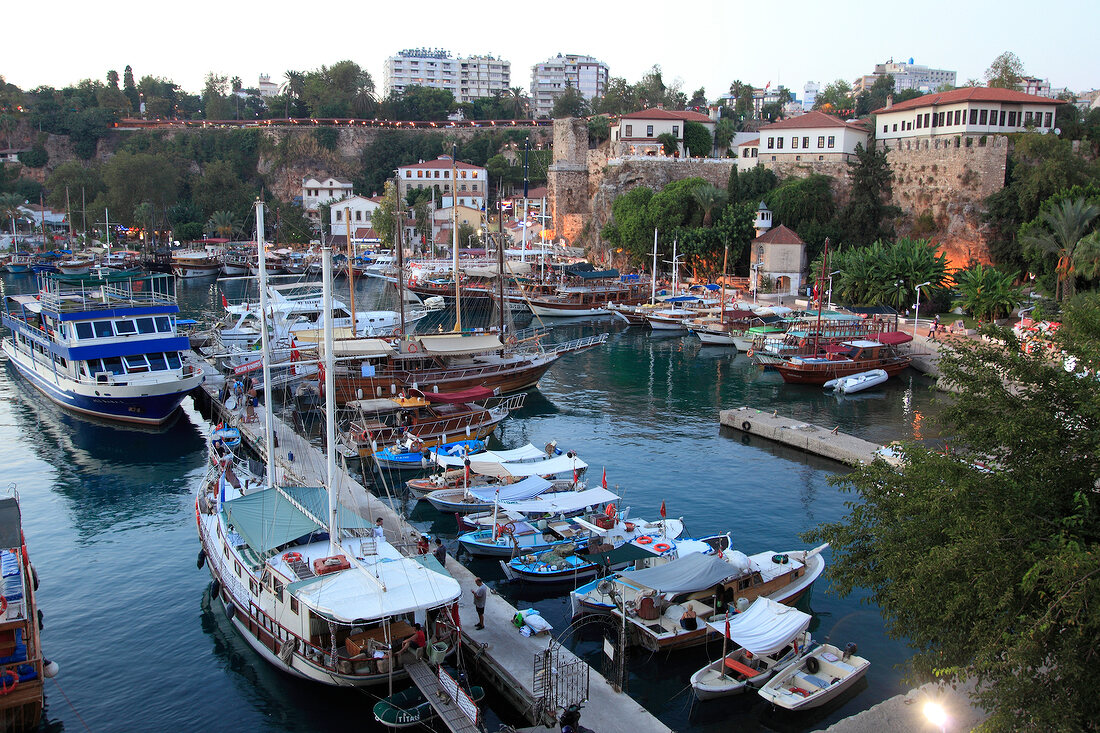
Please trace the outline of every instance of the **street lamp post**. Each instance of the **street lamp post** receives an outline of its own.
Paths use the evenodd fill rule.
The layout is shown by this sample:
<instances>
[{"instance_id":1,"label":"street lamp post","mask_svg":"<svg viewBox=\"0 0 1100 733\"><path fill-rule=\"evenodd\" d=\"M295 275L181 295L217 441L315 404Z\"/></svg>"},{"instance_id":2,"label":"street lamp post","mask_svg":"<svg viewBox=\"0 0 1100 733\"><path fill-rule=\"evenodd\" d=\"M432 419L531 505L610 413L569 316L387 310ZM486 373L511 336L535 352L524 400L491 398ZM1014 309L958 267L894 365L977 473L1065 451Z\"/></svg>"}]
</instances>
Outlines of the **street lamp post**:
<instances>
[{"instance_id":1,"label":"street lamp post","mask_svg":"<svg viewBox=\"0 0 1100 733\"><path fill-rule=\"evenodd\" d=\"M896 300L895 317L895 331L899 330L899 312L901 301L900 296L900 292L905 281L899 278L895 283L896 292L897 296Z\"/></svg>"},{"instance_id":2,"label":"street lamp post","mask_svg":"<svg viewBox=\"0 0 1100 733\"><path fill-rule=\"evenodd\" d=\"M760 266L760 262L751 266L751 269L753 273L752 290L753 288L753 304L757 304L757 294L759 286L759 278L758 273Z\"/></svg>"},{"instance_id":3,"label":"street lamp post","mask_svg":"<svg viewBox=\"0 0 1100 733\"><path fill-rule=\"evenodd\" d=\"M916 287L916 295L915 310L913 332L913 337L916 338L917 327L919 316L919 309L921 288L930 285L930 281L919 284Z\"/></svg>"},{"instance_id":4,"label":"street lamp post","mask_svg":"<svg viewBox=\"0 0 1100 733\"><path fill-rule=\"evenodd\" d=\"M829 274L828 279L827 304L827 309L831 311L832 305L831 298L832 284L832 280L834 275L842 273L839 270L838 271L834 271Z\"/></svg>"}]
</instances>

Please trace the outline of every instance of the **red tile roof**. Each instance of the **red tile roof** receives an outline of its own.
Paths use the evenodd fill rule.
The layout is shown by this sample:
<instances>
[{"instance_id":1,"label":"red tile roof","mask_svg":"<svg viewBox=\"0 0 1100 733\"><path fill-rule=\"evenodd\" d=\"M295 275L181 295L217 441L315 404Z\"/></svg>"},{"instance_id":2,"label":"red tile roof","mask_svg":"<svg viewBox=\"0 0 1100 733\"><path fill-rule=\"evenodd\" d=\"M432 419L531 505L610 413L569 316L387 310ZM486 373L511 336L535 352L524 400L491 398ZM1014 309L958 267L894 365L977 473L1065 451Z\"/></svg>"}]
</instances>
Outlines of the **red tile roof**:
<instances>
[{"instance_id":1,"label":"red tile roof","mask_svg":"<svg viewBox=\"0 0 1100 733\"><path fill-rule=\"evenodd\" d=\"M753 240L754 244L758 243L777 244L805 244L795 232L784 225L781 224Z\"/></svg>"},{"instance_id":2,"label":"red tile roof","mask_svg":"<svg viewBox=\"0 0 1100 733\"><path fill-rule=\"evenodd\" d=\"M750 140L740 143L737 147L750 146L759 146L760 142L759 138L754 139Z\"/></svg>"},{"instance_id":3,"label":"red tile roof","mask_svg":"<svg viewBox=\"0 0 1100 733\"><path fill-rule=\"evenodd\" d=\"M701 122L715 122L707 115L692 111L673 111L656 108L652 108L623 115L620 119L642 119L665 120L679 120Z\"/></svg>"},{"instance_id":4,"label":"red tile roof","mask_svg":"<svg viewBox=\"0 0 1100 733\"><path fill-rule=\"evenodd\" d=\"M872 114L887 112L904 111L933 106L938 106L969 101L980 102L993 102L1043 104L1054 106L1061 105L1065 101L1032 95L1009 89L983 87L965 87L945 92L928 94L876 110Z\"/></svg>"},{"instance_id":5,"label":"red tile roof","mask_svg":"<svg viewBox=\"0 0 1100 733\"><path fill-rule=\"evenodd\" d=\"M835 116L818 111L811 111L804 114L782 120L760 128L760 132L785 129L798 129L844 127L860 131L867 132L866 128L858 122L847 122Z\"/></svg>"},{"instance_id":6,"label":"red tile roof","mask_svg":"<svg viewBox=\"0 0 1100 733\"><path fill-rule=\"evenodd\" d=\"M441 156L435 160L423 162L416 164L400 166L400 169L450 169L452 166L452 160L450 156ZM453 161L454 167L458 169L477 170L486 170L481 167L459 161Z\"/></svg>"}]
</instances>

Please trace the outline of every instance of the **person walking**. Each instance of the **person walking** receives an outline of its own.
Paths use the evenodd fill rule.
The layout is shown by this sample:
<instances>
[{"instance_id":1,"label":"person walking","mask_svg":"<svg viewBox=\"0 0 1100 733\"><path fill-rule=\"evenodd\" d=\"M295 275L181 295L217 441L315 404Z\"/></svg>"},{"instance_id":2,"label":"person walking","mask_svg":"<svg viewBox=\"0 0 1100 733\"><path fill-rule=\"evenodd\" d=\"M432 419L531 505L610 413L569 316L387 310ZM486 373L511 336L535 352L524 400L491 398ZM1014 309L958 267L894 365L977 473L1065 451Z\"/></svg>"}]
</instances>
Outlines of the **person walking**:
<instances>
[{"instance_id":1,"label":"person walking","mask_svg":"<svg viewBox=\"0 0 1100 733\"><path fill-rule=\"evenodd\" d=\"M479 576L475 580L475 587L472 591L474 599L474 605L478 615L478 624L474 627L478 630L484 629L484 612L488 593L488 589Z\"/></svg>"}]
</instances>

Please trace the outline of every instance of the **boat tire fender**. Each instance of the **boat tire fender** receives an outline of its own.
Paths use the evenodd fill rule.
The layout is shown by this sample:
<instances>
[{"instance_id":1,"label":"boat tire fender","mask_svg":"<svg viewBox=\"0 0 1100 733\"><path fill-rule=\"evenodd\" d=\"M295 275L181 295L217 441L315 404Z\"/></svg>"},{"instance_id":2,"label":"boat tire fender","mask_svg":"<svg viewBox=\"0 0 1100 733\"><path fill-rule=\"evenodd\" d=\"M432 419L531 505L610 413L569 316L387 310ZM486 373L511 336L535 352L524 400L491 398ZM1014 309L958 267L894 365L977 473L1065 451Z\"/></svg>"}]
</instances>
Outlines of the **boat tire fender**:
<instances>
[{"instance_id":1,"label":"boat tire fender","mask_svg":"<svg viewBox=\"0 0 1100 733\"><path fill-rule=\"evenodd\" d=\"M219 596L221 591L221 583L215 578L211 583L210 588L211 598L216 600Z\"/></svg>"},{"instance_id":2,"label":"boat tire fender","mask_svg":"<svg viewBox=\"0 0 1100 733\"><path fill-rule=\"evenodd\" d=\"M205 550L200 550L198 554L196 564L198 569L202 569L204 567L206 559L206 555Z\"/></svg>"},{"instance_id":3,"label":"boat tire fender","mask_svg":"<svg viewBox=\"0 0 1100 733\"><path fill-rule=\"evenodd\" d=\"M811 674L816 674L820 668L820 664L817 658L813 656L808 656L806 662L806 670Z\"/></svg>"},{"instance_id":4,"label":"boat tire fender","mask_svg":"<svg viewBox=\"0 0 1100 733\"><path fill-rule=\"evenodd\" d=\"M751 432L751 423L747 420L742 422L741 427L744 432Z\"/></svg>"},{"instance_id":5,"label":"boat tire fender","mask_svg":"<svg viewBox=\"0 0 1100 733\"><path fill-rule=\"evenodd\" d=\"M31 574L33 590L37 592L39 588L39 578L33 563L29 563L29 567Z\"/></svg>"}]
</instances>

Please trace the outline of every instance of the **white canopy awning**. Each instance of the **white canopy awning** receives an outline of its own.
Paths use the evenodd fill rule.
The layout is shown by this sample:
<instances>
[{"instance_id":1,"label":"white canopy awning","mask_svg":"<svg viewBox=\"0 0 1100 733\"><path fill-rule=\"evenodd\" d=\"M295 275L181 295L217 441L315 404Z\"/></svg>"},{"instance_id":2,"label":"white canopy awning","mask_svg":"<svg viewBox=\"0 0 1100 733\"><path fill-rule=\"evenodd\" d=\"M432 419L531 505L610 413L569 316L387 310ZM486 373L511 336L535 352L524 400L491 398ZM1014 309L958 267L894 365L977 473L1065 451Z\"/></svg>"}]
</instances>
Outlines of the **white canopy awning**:
<instances>
[{"instance_id":1,"label":"white canopy awning","mask_svg":"<svg viewBox=\"0 0 1100 733\"><path fill-rule=\"evenodd\" d=\"M486 451L469 455L471 461L476 460L482 462L496 462L501 463L542 458L547 454L529 443L519 448L499 451ZM465 457L460 455L453 456L440 452L433 447L432 451L435 462L442 467L452 468L464 466Z\"/></svg>"},{"instance_id":2,"label":"white canopy awning","mask_svg":"<svg viewBox=\"0 0 1100 733\"><path fill-rule=\"evenodd\" d=\"M385 341L380 339L362 339L339 340L333 343L333 354L337 357L372 356L382 356L394 353L394 349ZM319 344L320 352L324 354L324 346L323 341Z\"/></svg>"},{"instance_id":3,"label":"white canopy awning","mask_svg":"<svg viewBox=\"0 0 1100 733\"><path fill-rule=\"evenodd\" d=\"M758 597L744 612L729 616L730 639L756 655L765 655L774 653L780 650L808 628L812 617L807 613L765 597ZM726 619L707 623L710 628L724 635L726 631Z\"/></svg>"},{"instance_id":4,"label":"white canopy awning","mask_svg":"<svg viewBox=\"0 0 1100 733\"><path fill-rule=\"evenodd\" d=\"M524 501L534 498L553 486L551 482L538 476L533 476L513 484L496 484L488 486L473 487L468 490L470 494L485 502L491 502L495 501L506 502Z\"/></svg>"},{"instance_id":5,"label":"white canopy awning","mask_svg":"<svg viewBox=\"0 0 1100 733\"><path fill-rule=\"evenodd\" d=\"M504 348L497 334L456 335L446 335L417 337L424 352L432 354L449 355L455 355L477 353Z\"/></svg>"},{"instance_id":6,"label":"white canopy awning","mask_svg":"<svg viewBox=\"0 0 1100 733\"><path fill-rule=\"evenodd\" d=\"M545 493L530 499L501 503L501 508L513 512L518 512L524 514L555 514L579 511L587 507L616 502L621 497L605 489L596 488L581 491L551 492Z\"/></svg>"},{"instance_id":7,"label":"white canopy awning","mask_svg":"<svg viewBox=\"0 0 1100 733\"><path fill-rule=\"evenodd\" d=\"M482 475L500 477L510 477L544 476L583 470L587 468L588 464L579 458L566 455L560 455L540 461L528 462L508 462L484 461L480 459L481 454L471 456L471 471Z\"/></svg>"}]
</instances>

